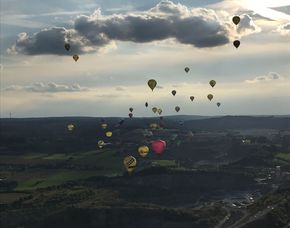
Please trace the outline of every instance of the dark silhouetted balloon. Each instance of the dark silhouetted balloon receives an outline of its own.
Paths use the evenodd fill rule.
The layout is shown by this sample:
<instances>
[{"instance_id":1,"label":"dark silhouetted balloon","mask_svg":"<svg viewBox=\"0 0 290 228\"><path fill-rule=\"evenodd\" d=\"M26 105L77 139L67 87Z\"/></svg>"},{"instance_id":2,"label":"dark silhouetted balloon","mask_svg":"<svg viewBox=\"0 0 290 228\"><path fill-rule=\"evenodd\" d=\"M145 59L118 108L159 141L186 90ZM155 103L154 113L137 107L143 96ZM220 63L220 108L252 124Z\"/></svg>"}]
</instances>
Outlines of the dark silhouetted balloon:
<instances>
[{"instance_id":1,"label":"dark silhouetted balloon","mask_svg":"<svg viewBox=\"0 0 290 228\"><path fill-rule=\"evenodd\" d=\"M213 95L211 94L210 94L206 97L211 101L213 99Z\"/></svg>"},{"instance_id":2,"label":"dark silhouetted balloon","mask_svg":"<svg viewBox=\"0 0 290 228\"><path fill-rule=\"evenodd\" d=\"M70 44L66 43L64 46L67 51L71 50L70 49Z\"/></svg>"},{"instance_id":3,"label":"dark silhouetted balloon","mask_svg":"<svg viewBox=\"0 0 290 228\"><path fill-rule=\"evenodd\" d=\"M176 94L176 90L172 90L172 92L171 92L174 97Z\"/></svg>"},{"instance_id":4,"label":"dark silhouetted balloon","mask_svg":"<svg viewBox=\"0 0 290 228\"><path fill-rule=\"evenodd\" d=\"M215 80L211 80L209 83L213 88L216 84L216 81Z\"/></svg>"},{"instance_id":5,"label":"dark silhouetted balloon","mask_svg":"<svg viewBox=\"0 0 290 228\"><path fill-rule=\"evenodd\" d=\"M79 56L77 55L73 55L73 59L77 62L79 58Z\"/></svg>"},{"instance_id":6,"label":"dark silhouetted balloon","mask_svg":"<svg viewBox=\"0 0 290 228\"><path fill-rule=\"evenodd\" d=\"M133 108L132 107L128 109L130 110L128 111L133 112Z\"/></svg>"},{"instance_id":7,"label":"dark silhouetted balloon","mask_svg":"<svg viewBox=\"0 0 290 228\"><path fill-rule=\"evenodd\" d=\"M148 106L148 102L146 102L145 105L146 109Z\"/></svg>"},{"instance_id":8,"label":"dark silhouetted balloon","mask_svg":"<svg viewBox=\"0 0 290 228\"><path fill-rule=\"evenodd\" d=\"M190 100L193 101L194 100L194 96L190 96Z\"/></svg>"},{"instance_id":9,"label":"dark silhouetted balloon","mask_svg":"<svg viewBox=\"0 0 290 228\"><path fill-rule=\"evenodd\" d=\"M234 16L232 19L233 23L236 25L238 25L240 21L240 17L238 16Z\"/></svg>"},{"instance_id":10,"label":"dark silhouetted balloon","mask_svg":"<svg viewBox=\"0 0 290 228\"><path fill-rule=\"evenodd\" d=\"M240 45L240 41L239 40L235 40L233 43L233 44L237 49Z\"/></svg>"},{"instance_id":11,"label":"dark silhouetted balloon","mask_svg":"<svg viewBox=\"0 0 290 228\"><path fill-rule=\"evenodd\" d=\"M129 113L128 115L131 119L133 117L133 113Z\"/></svg>"},{"instance_id":12,"label":"dark silhouetted balloon","mask_svg":"<svg viewBox=\"0 0 290 228\"><path fill-rule=\"evenodd\" d=\"M148 85L153 92L154 88L158 85L157 84L156 80L152 79L151 78L148 82Z\"/></svg>"},{"instance_id":13,"label":"dark silhouetted balloon","mask_svg":"<svg viewBox=\"0 0 290 228\"><path fill-rule=\"evenodd\" d=\"M190 69L191 68L187 67L184 69L187 74L190 70Z\"/></svg>"},{"instance_id":14,"label":"dark silhouetted balloon","mask_svg":"<svg viewBox=\"0 0 290 228\"><path fill-rule=\"evenodd\" d=\"M219 102L218 101L217 106L220 107L221 103Z\"/></svg>"},{"instance_id":15,"label":"dark silhouetted balloon","mask_svg":"<svg viewBox=\"0 0 290 228\"><path fill-rule=\"evenodd\" d=\"M176 106L175 109L176 112L179 112L180 111L180 107L178 106Z\"/></svg>"}]
</instances>

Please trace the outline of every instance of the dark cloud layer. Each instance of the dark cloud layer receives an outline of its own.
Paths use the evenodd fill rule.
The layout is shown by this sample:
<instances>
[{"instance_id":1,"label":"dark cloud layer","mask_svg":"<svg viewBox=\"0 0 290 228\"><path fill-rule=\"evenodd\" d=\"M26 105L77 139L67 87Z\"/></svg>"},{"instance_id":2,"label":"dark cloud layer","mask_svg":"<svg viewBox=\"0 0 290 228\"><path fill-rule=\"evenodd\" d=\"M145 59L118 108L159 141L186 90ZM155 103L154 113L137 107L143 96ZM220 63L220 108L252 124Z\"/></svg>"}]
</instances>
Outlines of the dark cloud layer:
<instances>
[{"instance_id":1,"label":"dark cloud layer","mask_svg":"<svg viewBox=\"0 0 290 228\"><path fill-rule=\"evenodd\" d=\"M25 33L20 34L15 45L8 50L8 52L15 53L21 53L30 55L45 54L52 54L61 55L70 54L64 48L64 43L69 42L72 47L71 52L80 54L89 52L96 51L100 48L110 44L113 40L141 43L157 41L173 38L179 43L191 45L199 48L214 47L229 43L232 31L229 22L224 22L220 20L215 11L206 9L198 8L190 9L183 5L164 0L151 9L146 11L106 16L102 15L100 10L95 11L95 13L89 16L82 15L76 18L74 28L69 30L62 28L51 28L43 30L30 36ZM240 33L251 33L257 29L252 22L251 18L245 16L241 22L240 28Z\"/></svg>"}]
</instances>

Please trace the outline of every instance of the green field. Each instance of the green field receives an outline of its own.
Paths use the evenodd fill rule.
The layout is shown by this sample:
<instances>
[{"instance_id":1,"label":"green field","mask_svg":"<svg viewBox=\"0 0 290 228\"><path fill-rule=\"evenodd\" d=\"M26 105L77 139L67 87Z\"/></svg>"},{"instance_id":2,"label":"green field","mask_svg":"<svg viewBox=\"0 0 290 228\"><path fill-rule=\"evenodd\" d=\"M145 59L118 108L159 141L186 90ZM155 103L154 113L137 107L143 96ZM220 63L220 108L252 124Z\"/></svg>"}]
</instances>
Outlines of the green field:
<instances>
[{"instance_id":1,"label":"green field","mask_svg":"<svg viewBox=\"0 0 290 228\"><path fill-rule=\"evenodd\" d=\"M34 171L16 172L10 173L14 180L18 181L17 191L26 190L32 190L65 183L66 181L84 179L94 176L110 176L121 175L125 170L123 166L123 158L114 151L109 149L102 149L104 150L82 152L70 154L59 153L55 154L30 154L19 157L15 156L15 158L9 156L9 162L19 163L19 161L23 164L39 164L40 166L43 164L50 164L54 161L59 163L63 161L75 168L69 169L61 168L50 170L43 169L42 172L34 173ZM77 170L76 170L78 166L82 168Z\"/></svg>"},{"instance_id":2,"label":"green field","mask_svg":"<svg viewBox=\"0 0 290 228\"><path fill-rule=\"evenodd\" d=\"M280 159L284 161L290 162L290 153L278 153L276 156L277 159Z\"/></svg>"}]
</instances>

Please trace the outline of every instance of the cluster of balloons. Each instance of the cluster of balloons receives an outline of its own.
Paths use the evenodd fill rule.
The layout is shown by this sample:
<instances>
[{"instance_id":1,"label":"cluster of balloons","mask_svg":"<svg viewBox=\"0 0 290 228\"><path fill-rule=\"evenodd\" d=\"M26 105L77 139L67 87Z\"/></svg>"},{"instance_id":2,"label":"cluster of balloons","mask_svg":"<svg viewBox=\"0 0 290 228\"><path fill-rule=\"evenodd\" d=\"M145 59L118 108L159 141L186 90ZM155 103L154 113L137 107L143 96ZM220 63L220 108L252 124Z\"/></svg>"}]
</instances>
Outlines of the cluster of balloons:
<instances>
[{"instance_id":1,"label":"cluster of balloons","mask_svg":"<svg viewBox=\"0 0 290 228\"><path fill-rule=\"evenodd\" d=\"M154 153L158 155L162 155L164 152L166 148L166 142L162 140L159 139L151 142L151 148ZM134 157L130 155L128 156L126 156L123 161L124 166L128 173L132 173L137 166L137 159ZM144 145L143 145L138 148L138 152L141 157L144 158L149 154L150 150L148 146Z\"/></svg>"},{"instance_id":2,"label":"cluster of balloons","mask_svg":"<svg viewBox=\"0 0 290 228\"><path fill-rule=\"evenodd\" d=\"M238 25L239 24L241 19L240 18L239 16L234 16L232 19L233 23L236 25ZM237 48L239 48L240 44L241 44L239 40L235 40L234 42L233 40L233 45Z\"/></svg>"},{"instance_id":3,"label":"cluster of balloons","mask_svg":"<svg viewBox=\"0 0 290 228\"><path fill-rule=\"evenodd\" d=\"M149 79L147 83L150 89L153 91L157 85L157 81L154 79ZM162 112L162 110L161 108L153 107L152 110L154 113L158 113L160 116ZM216 83L216 81L215 80L211 80L209 83L212 88L215 87ZM212 94L208 94L207 97L210 102L212 100L214 96ZM174 96L176 96L177 92L176 90L172 90L171 93ZM175 109L176 112L178 112L182 109L178 106L176 106ZM193 96L191 96L189 97L191 101L194 101L195 97ZM186 73L187 71L188 73L189 69L187 66L185 69ZM219 102L218 101L217 106L220 107L221 103ZM148 102L146 102L145 105L145 107L148 107Z\"/></svg>"},{"instance_id":4,"label":"cluster of balloons","mask_svg":"<svg viewBox=\"0 0 290 228\"><path fill-rule=\"evenodd\" d=\"M68 51L69 51L71 47L69 43L65 43L64 48ZM73 54L73 58L75 61L76 63L78 61L79 57L76 53L74 56Z\"/></svg>"},{"instance_id":5,"label":"cluster of balloons","mask_svg":"<svg viewBox=\"0 0 290 228\"><path fill-rule=\"evenodd\" d=\"M130 113L128 115L131 119L133 116L133 110L134 110L131 106L129 109Z\"/></svg>"}]
</instances>

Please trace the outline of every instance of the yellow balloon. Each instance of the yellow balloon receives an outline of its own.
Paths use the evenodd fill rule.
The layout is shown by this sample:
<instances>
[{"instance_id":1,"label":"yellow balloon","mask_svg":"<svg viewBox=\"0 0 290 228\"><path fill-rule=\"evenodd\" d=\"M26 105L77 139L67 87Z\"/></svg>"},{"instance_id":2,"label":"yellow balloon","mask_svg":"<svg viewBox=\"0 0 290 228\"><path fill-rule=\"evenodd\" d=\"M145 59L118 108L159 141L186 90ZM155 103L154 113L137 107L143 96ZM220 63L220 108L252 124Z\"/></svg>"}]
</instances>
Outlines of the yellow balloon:
<instances>
[{"instance_id":1,"label":"yellow balloon","mask_svg":"<svg viewBox=\"0 0 290 228\"><path fill-rule=\"evenodd\" d=\"M152 110L155 114L156 113L158 109L159 108L153 107Z\"/></svg>"},{"instance_id":2,"label":"yellow balloon","mask_svg":"<svg viewBox=\"0 0 290 228\"><path fill-rule=\"evenodd\" d=\"M102 123L104 124L101 124L101 127L104 129L106 129L108 125L106 123Z\"/></svg>"},{"instance_id":3,"label":"yellow balloon","mask_svg":"<svg viewBox=\"0 0 290 228\"><path fill-rule=\"evenodd\" d=\"M153 129L153 130L158 128L158 124L154 123L152 123L148 126L152 129Z\"/></svg>"},{"instance_id":4,"label":"yellow balloon","mask_svg":"<svg viewBox=\"0 0 290 228\"><path fill-rule=\"evenodd\" d=\"M147 156L149 152L149 148L146 146L141 146L138 148L138 152L141 157L146 157Z\"/></svg>"},{"instance_id":5,"label":"yellow balloon","mask_svg":"<svg viewBox=\"0 0 290 228\"><path fill-rule=\"evenodd\" d=\"M107 138L108 137L112 137L113 133L109 131L107 132L106 133Z\"/></svg>"},{"instance_id":6,"label":"yellow balloon","mask_svg":"<svg viewBox=\"0 0 290 228\"><path fill-rule=\"evenodd\" d=\"M106 143L102 140L99 140L98 143L98 147L101 149L105 144Z\"/></svg>"},{"instance_id":7,"label":"yellow balloon","mask_svg":"<svg viewBox=\"0 0 290 228\"><path fill-rule=\"evenodd\" d=\"M136 168L137 164L137 160L132 156L128 156L124 158L123 163L127 171L130 173Z\"/></svg>"},{"instance_id":8,"label":"yellow balloon","mask_svg":"<svg viewBox=\"0 0 290 228\"><path fill-rule=\"evenodd\" d=\"M69 124L68 123L67 128L69 131L73 131L74 129L74 125L73 124Z\"/></svg>"},{"instance_id":9,"label":"yellow balloon","mask_svg":"<svg viewBox=\"0 0 290 228\"><path fill-rule=\"evenodd\" d=\"M157 84L156 80L152 79L151 78L148 82L148 86L149 86L153 92L154 88L158 85Z\"/></svg>"}]
</instances>

